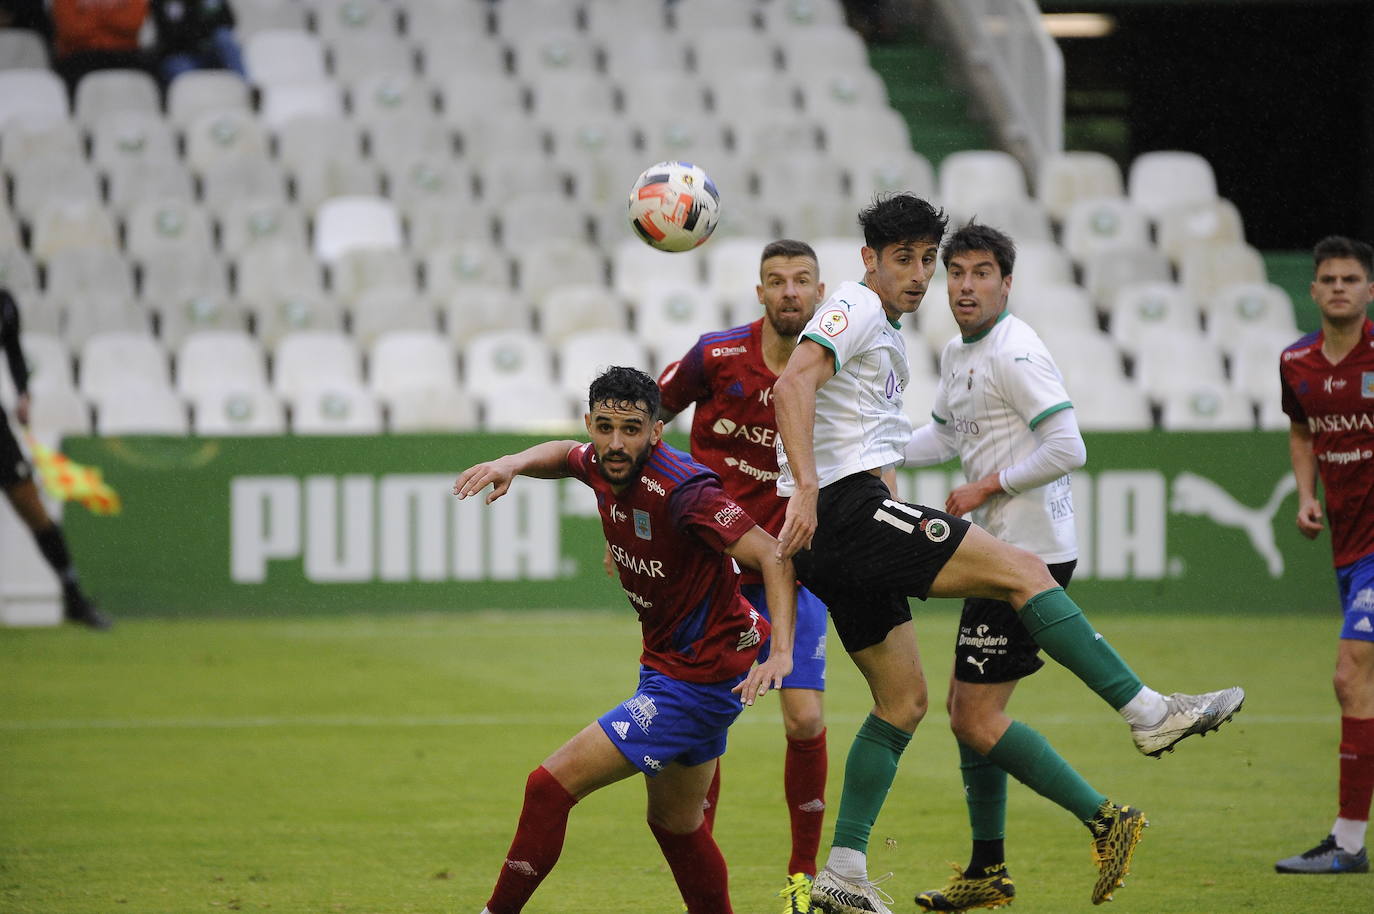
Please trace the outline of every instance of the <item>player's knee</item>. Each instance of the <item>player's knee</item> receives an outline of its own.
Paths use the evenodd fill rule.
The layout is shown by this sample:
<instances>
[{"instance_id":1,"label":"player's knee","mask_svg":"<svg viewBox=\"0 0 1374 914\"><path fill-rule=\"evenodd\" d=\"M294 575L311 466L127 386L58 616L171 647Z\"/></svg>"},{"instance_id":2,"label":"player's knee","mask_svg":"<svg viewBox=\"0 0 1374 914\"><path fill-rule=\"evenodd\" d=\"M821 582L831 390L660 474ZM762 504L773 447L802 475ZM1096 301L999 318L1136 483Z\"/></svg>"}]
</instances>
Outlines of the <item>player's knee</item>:
<instances>
[{"instance_id":1,"label":"player's knee","mask_svg":"<svg viewBox=\"0 0 1374 914\"><path fill-rule=\"evenodd\" d=\"M809 740L819 735L824 730L824 721L820 701L809 702L800 707L784 708L783 715L786 738L793 740Z\"/></svg>"},{"instance_id":2,"label":"player's knee","mask_svg":"<svg viewBox=\"0 0 1374 914\"><path fill-rule=\"evenodd\" d=\"M684 835L694 832L703 825L704 817L700 804L693 807L677 805L671 808L659 807L651 804L645 817L651 826L673 834Z\"/></svg>"},{"instance_id":3,"label":"player's knee","mask_svg":"<svg viewBox=\"0 0 1374 914\"><path fill-rule=\"evenodd\" d=\"M1018 607L1034 596L1059 585L1050 572L1045 562L1035 554L1018 547L1010 547L1007 557L1008 567L1013 579L1009 583L1009 602Z\"/></svg>"},{"instance_id":4,"label":"player's knee","mask_svg":"<svg viewBox=\"0 0 1374 914\"><path fill-rule=\"evenodd\" d=\"M928 698L923 690L921 693L880 702L876 706L877 715L899 729L912 733L924 718L928 710Z\"/></svg>"},{"instance_id":5,"label":"player's knee","mask_svg":"<svg viewBox=\"0 0 1374 914\"><path fill-rule=\"evenodd\" d=\"M1357 676L1355 668L1351 665L1345 664L1338 664L1334 673L1332 682L1338 702L1343 709L1359 697L1360 687L1363 683L1361 677Z\"/></svg>"},{"instance_id":6,"label":"player's knee","mask_svg":"<svg viewBox=\"0 0 1374 914\"><path fill-rule=\"evenodd\" d=\"M958 741L984 755L997 742L990 730L987 720L956 703L950 709L950 728Z\"/></svg>"}]
</instances>

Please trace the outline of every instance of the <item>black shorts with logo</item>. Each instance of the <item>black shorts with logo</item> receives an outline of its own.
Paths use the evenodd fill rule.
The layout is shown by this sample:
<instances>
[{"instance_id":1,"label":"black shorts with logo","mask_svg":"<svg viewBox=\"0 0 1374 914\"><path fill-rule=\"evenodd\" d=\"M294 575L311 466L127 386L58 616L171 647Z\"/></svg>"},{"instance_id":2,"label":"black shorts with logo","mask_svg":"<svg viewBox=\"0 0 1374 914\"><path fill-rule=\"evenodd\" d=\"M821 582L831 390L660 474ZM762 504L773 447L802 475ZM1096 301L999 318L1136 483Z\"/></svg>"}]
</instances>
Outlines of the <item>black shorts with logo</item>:
<instances>
[{"instance_id":1,"label":"black shorts with logo","mask_svg":"<svg viewBox=\"0 0 1374 914\"><path fill-rule=\"evenodd\" d=\"M811 549L799 551L794 560L799 579L826 604L843 646L851 653L881 642L893 628L912 619L907 597L926 598L935 577L960 545L971 524L937 509L896 501L882 480L866 472L851 475L822 488L818 497L816 530Z\"/></svg>"},{"instance_id":2,"label":"black shorts with logo","mask_svg":"<svg viewBox=\"0 0 1374 914\"><path fill-rule=\"evenodd\" d=\"M11 430L5 411L0 407L0 489L7 489L21 482L29 480L33 474L31 468Z\"/></svg>"},{"instance_id":3,"label":"black shorts with logo","mask_svg":"<svg viewBox=\"0 0 1374 914\"><path fill-rule=\"evenodd\" d=\"M1040 649L1024 626L1018 614L1009 603L985 598L969 598L964 601L956 641L954 679L964 682L989 684L1014 681L1034 673L1045 664L1039 656ZM1072 561L1047 566L1055 581L1066 589L1078 562Z\"/></svg>"}]
</instances>

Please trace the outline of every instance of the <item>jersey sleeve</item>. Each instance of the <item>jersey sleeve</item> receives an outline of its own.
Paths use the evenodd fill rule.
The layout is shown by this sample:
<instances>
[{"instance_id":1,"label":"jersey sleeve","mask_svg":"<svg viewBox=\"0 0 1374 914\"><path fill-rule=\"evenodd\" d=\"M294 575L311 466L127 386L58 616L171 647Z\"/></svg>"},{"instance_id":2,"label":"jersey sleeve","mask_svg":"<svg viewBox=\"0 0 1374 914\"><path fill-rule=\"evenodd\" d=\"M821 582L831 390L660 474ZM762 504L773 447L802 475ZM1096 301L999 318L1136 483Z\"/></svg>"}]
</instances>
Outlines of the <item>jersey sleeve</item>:
<instances>
[{"instance_id":1,"label":"jersey sleeve","mask_svg":"<svg viewBox=\"0 0 1374 914\"><path fill-rule=\"evenodd\" d=\"M706 375L703 347L699 339L682 359L668 366L658 379L663 410L679 413L695 403L709 398L711 394L709 380Z\"/></svg>"},{"instance_id":2,"label":"jersey sleeve","mask_svg":"<svg viewBox=\"0 0 1374 914\"><path fill-rule=\"evenodd\" d=\"M722 552L737 541L757 524L743 508L727 495L716 476L704 475L685 483L673 492L672 507L675 522L681 531L694 535L715 551Z\"/></svg>"},{"instance_id":3,"label":"jersey sleeve","mask_svg":"<svg viewBox=\"0 0 1374 914\"><path fill-rule=\"evenodd\" d=\"M950 341L942 351L938 367L939 377L931 412L933 420L937 423L944 425L950 420L952 412L949 406L948 389L949 379L948 354L955 341Z\"/></svg>"},{"instance_id":4,"label":"jersey sleeve","mask_svg":"<svg viewBox=\"0 0 1374 914\"><path fill-rule=\"evenodd\" d=\"M1291 385L1288 378L1284 372L1280 369L1281 401L1282 410L1293 423L1307 424L1307 415Z\"/></svg>"},{"instance_id":5,"label":"jersey sleeve","mask_svg":"<svg viewBox=\"0 0 1374 914\"><path fill-rule=\"evenodd\" d=\"M1000 356L1000 372L1004 396L1032 431L1047 417L1072 405L1061 376L1047 349L1042 345L1005 350Z\"/></svg>"},{"instance_id":6,"label":"jersey sleeve","mask_svg":"<svg viewBox=\"0 0 1374 914\"><path fill-rule=\"evenodd\" d=\"M882 308L866 302L852 302L837 294L829 299L813 317L802 333L802 337L812 340L832 352L837 373L852 358L867 351L882 329L886 316Z\"/></svg>"},{"instance_id":7,"label":"jersey sleeve","mask_svg":"<svg viewBox=\"0 0 1374 914\"><path fill-rule=\"evenodd\" d=\"M584 483L588 482L593 472L592 462L594 451L590 442L571 449L567 456L567 463L570 474Z\"/></svg>"}]
</instances>

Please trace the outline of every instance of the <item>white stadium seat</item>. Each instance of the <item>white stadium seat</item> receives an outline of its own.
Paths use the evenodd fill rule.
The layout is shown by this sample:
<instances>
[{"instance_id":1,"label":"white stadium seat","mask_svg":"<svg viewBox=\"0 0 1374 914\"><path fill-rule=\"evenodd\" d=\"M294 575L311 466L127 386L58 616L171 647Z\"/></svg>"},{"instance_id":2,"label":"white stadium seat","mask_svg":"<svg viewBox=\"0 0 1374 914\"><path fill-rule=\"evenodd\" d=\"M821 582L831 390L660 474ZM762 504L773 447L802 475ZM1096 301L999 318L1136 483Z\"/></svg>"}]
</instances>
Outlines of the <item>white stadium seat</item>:
<instances>
[{"instance_id":1,"label":"white stadium seat","mask_svg":"<svg viewBox=\"0 0 1374 914\"><path fill-rule=\"evenodd\" d=\"M547 344L527 331L484 331L468 338L463 349L463 386L476 394L497 393L515 388L552 388L554 384L551 353ZM517 411L521 406L514 404Z\"/></svg>"},{"instance_id":2,"label":"white stadium seat","mask_svg":"<svg viewBox=\"0 0 1374 914\"><path fill-rule=\"evenodd\" d=\"M1087 151L1064 151L1046 156L1036 177L1036 197L1043 203L1053 219L1061 222L1066 219L1074 204L1079 200L1098 197L1120 197L1125 195L1124 182L1120 168L1113 158L1103 153Z\"/></svg>"},{"instance_id":3,"label":"white stadium seat","mask_svg":"<svg viewBox=\"0 0 1374 914\"><path fill-rule=\"evenodd\" d=\"M147 333L125 332L103 332L91 335L83 344L80 354L80 392L93 399L101 395L132 394L140 396L146 391L168 391L172 389L167 355L156 339Z\"/></svg>"},{"instance_id":4,"label":"white stadium seat","mask_svg":"<svg viewBox=\"0 0 1374 914\"><path fill-rule=\"evenodd\" d=\"M311 390L299 392L288 397L292 419L292 431L299 435L373 435L384 430L380 406L370 392L360 387L336 386L320 386Z\"/></svg>"},{"instance_id":5,"label":"white stadium seat","mask_svg":"<svg viewBox=\"0 0 1374 914\"><path fill-rule=\"evenodd\" d=\"M350 250L370 248L401 249L403 241L400 218L393 203L386 198L369 196L347 196L325 200L316 211L314 251L317 257L328 263L339 259Z\"/></svg>"},{"instance_id":6,"label":"white stadium seat","mask_svg":"<svg viewBox=\"0 0 1374 914\"><path fill-rule=\"evenodd\" d=\"M226 386L201 392L190 398L193 414L192 429L195 434L205 436L281 435L286 433L287 427L284 406L276 394L264 389L236 389Z\"/></svg>"},{"instance_id":7,"label":"white stadium seat","mask_svg":"<svg viewBox=\"0 0 1374 914\"><path fill-rule=\"evenodd\" d=\"M1128 195L1133 203L1153 218L1158 218L1171 208L1182 205L1209 202L1217 197L1215 177L1211 166L1206 159L1196 153L1181 151L1154 151L1140 154L1131 162L1127 177Z\"/></svg>"},{"instance_id":8,"label":"white stadium seat","mask_svg":"<svg viewBox=\"0 0 1374 914\"><path fill-rule=\"evenodd\" d=\"M67 90L60 78L50 70L17 68L0 71L0 130L15 118L33 116L51 120L65 120L69 113Z\"/></svg>"},{"instance_id":9,"label":"white stadium seat","mask_svg":"<svg viewBox=\"0 0 1374 914\"><path fill-rule=\"evenodd\" d=\"M138 396L130 396L125 392L103 392L91 398L96 412L96 431L104 436L135 435L186 435L190 431L186 404L171 390L148 389L140 392Z\"/></svg>"},{"instance_id":10,"label":"white stadium seat","mask_svg":"<svg viewBox=\"0 0 1374 914\"><path fill-rule=\"evenodd\" d=\"M225 331L204 330L186 334L176 352L176 387L184 396L193 397L222 390L253 391L268 389L265 355L257 340L244 331Z\"/></svg>"},{"instance_id":11,"label":"white stadium seat","mask_svg":"<svg viewBox=\"0 0 1374 914\"><path fill-rule=\"evenodd\" d=\"M316 35L304 31L288 29L269 29L250 34L243 43L244 64L252 83L260 87L271 85L316 81L327 77L323 44Z\"/></svg>"},{"instance_id":12,"label":"white stadium seat","mask_svg":"<svg viewBox=\"0 0 1374 914\"><path fill-rule=\"evenodd\" d=\"M312 330L285 334L277 344L274 359L274 388L286 397L323 387L351 388L361 386L361 374L360 355L353 340L341 332Z\"/></svg>"}]
</instances>

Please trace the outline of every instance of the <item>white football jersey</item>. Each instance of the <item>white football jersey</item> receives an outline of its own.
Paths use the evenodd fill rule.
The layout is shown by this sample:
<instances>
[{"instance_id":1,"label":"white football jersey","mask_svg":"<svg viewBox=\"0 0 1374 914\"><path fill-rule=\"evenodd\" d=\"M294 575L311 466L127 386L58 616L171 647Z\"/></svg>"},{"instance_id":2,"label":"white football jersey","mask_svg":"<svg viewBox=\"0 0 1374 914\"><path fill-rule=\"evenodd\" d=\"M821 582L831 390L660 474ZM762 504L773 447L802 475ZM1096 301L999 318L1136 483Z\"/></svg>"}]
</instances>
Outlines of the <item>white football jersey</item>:
<instances>
[{"instance_id":1,"label":"white football jersey","mask_svg":"<svg viewBox=\"0 0 1374 914\"><path fill-rule=\"evenodd\" d=\"M1012 466L1034 452L1038 445L1032 429L1047 416L1072 406L1058 369L1041 339L1028 324L1006 311L990 329L970 339L955 337L944 346L940 361L941 380L932 412L935 420L953 429L965 479L972 481ZM1000 539L1035 553L1048 564L1073 560L1078 554L1070 480L1067 474L1046 485L1015 495L1003 493L992 496L972 515L975 522Z\"/></svg>"},{"instance_id":2,"label":"white football jersey","mask_svg":"<svg viewBox=\"0 0 1374 914\"><path fill-rule=\"evenodd\" d=\"M836 374L817 390L813 446L819 485L823 487L855 473L897 464L902 460L904 447L913 429L902 408L902 395L911 374L899 325L889 320L877 294L861 283L846 281L821 306L801 334L832 352ZM777 484L778 494L790 497L796 486L779 436L777 446L781 474Z\"/></svg>"}]
</instances>

